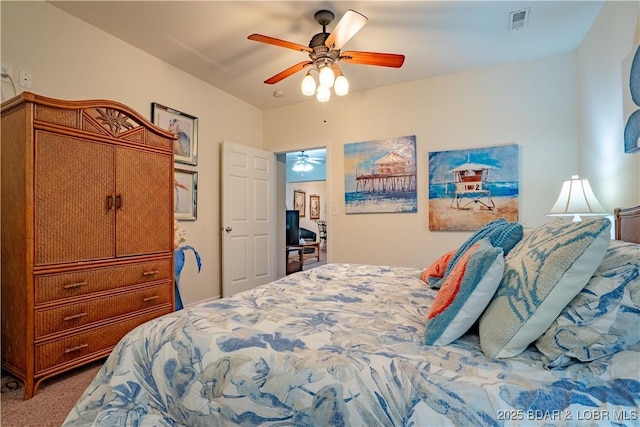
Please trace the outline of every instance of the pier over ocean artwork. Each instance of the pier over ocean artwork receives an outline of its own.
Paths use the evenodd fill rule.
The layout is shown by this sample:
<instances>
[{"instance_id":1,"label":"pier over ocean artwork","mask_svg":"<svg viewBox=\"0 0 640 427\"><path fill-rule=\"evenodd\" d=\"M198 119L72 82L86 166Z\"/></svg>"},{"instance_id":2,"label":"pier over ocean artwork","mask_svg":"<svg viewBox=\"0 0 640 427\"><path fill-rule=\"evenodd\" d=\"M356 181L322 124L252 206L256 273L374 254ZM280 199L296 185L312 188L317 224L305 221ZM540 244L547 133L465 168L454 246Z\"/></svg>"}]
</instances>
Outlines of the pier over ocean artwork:
<instances>
[{"instance_id":1,"label":"pier over ocean artwork","mask_svg":"<svg viewBox=\"0 0 640 427\"><path fill-rule=\"evenodd\" d=\"M405 136L389 139L345 144L344 149L345 171L345 202L347 214L366 213L388 213L417 212L416 149L416 136Z\"/></svg>"}]
</instances>

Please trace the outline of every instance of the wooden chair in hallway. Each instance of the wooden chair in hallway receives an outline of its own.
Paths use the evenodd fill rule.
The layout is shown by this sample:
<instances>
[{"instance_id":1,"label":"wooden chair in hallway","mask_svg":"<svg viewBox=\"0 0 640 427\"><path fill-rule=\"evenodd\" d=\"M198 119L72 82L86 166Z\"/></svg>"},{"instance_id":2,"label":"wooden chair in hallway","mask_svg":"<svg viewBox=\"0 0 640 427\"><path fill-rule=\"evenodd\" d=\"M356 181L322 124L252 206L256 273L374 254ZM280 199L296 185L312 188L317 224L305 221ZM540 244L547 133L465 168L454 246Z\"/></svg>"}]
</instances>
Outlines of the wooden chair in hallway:
<instances>
[{"instance_id":1,"label":"wooden chair in hallway","mask_svg":"<svg viewBox=\"0 0 640 427\"><path fill-rule=\"evenodd\" d=\"M322 220L318 220L317 222L319 230L319 240L320 250L324 252L326 252L327 244L327 226L326 221Z\"/></svg>"}]
</instances>

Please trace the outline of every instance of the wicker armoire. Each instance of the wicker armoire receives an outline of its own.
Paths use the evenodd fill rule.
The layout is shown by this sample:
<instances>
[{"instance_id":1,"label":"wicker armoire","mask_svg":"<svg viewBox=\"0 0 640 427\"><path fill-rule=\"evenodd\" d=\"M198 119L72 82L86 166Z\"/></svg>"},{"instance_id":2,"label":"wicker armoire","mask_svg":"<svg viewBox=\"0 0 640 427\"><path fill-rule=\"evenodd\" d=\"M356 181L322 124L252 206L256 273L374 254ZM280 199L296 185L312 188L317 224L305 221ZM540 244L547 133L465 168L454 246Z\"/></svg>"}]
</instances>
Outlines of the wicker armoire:
<instances>
[{"instance_id":1,"label":"wicker armoire","mask_svg":"<svg viewBox=\"0 0 640 427\"><path fill-rule=\"evenodd\" d=\"M113 101L62 101L26 92L1 104L1 299L2 367L25 382L25 400L33 396L42 380L108 355L123 335L141 323L174 310L173 261L173 135L156 127L129 107Z\"/></svg>"}]
</instances>

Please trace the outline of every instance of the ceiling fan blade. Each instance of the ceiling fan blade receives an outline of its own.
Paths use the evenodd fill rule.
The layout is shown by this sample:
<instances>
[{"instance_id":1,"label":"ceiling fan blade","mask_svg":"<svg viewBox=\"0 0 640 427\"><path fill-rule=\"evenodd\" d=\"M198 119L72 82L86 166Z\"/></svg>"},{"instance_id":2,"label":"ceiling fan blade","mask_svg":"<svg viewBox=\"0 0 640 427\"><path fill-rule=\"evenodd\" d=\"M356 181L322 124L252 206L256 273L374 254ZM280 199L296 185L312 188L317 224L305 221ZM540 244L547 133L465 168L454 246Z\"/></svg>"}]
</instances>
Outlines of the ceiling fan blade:
<instances>
[{"instance_id":1,"label":"ceiling fan blade","mask_svg":"<svg viewBox=\"0 0 640 427\"><path fill-rule=\"evenodd\" d=\"M353 51L346 51L341 54L339 59L347 63L382 66L397 68L399 68L403 65L405 57L404 55L396 54L373 52Z\"/></svg>"},{"instance_id":2,"label":"ceiling fan blade","mask_svg":"<svg viewBox=\"0 0 640 427\"><path fill-rule=\"evenodd\" d=\"M251 40L264 43L282 47L298 51L308 52L310 53L314 51L307 46L302 45L295 43L263 35L259 34L253 34L247 37Z\"/></svg>"},{"instance_id":3,"label":"ceiling fan blade","mask_svg":"<svg viewBox=\"0 0 640 427\"><path fill-rule=\"evenodd\" d=\"M264 81L264 83L269 84L273 84L277 83L285 78L290 76L303 69L307 66L313 63L310 61L304 61L297 64L286 69Z\"/></svg>"},{"instance_id":4,"label":"ceiling fan blade","mask_svg":"<svg viewBox=\"0 0 640 427\"><path fill-rule=\"evenodd\" d=\"M309 158L305 160L309 163L317 164L321 164L322 162L318 159L313 158Z\"/></svg>"},{"instance_id":5,"label":"ceiling fan blade","mask_svg":"<svg viewBox=\"0 0 640 427\"><path fill-rule=\"evenodd\" d=\"M331 49L340 49L367 23L368 19L367 17L353 10L348 10L325 41L325 45Z\"/></svg>"},{"instance_id":6,"label":"ceiling fan blade","mask_svg":"<svg viewBox=\"0 0 640 427\"><path fill-rule=\"evenodd\" d=\"M343 73L342 72L339 66L337 61L332 64L332 69L334 73L335 78L336 78Z\"/></svg>"}]
</instances>

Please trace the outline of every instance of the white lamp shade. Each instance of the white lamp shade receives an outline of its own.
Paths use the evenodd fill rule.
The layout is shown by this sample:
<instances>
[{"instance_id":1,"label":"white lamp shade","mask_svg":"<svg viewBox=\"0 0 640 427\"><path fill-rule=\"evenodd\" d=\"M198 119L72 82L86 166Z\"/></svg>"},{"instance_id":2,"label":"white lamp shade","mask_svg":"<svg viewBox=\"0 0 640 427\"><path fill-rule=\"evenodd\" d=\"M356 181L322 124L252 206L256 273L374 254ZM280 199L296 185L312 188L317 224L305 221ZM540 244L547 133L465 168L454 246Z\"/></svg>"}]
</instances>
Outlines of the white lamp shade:
<instances>
[{"instance_id":1,"label":"white lamp shade","mask_svg":"<svg viewBox=\"0 0 640 427\"><path fill-rule=\"evenodd\" d=\"M336 79L334 85L334 90L337 96L343 96L349 93L349 83L345 76L341 74Z\"/></svg>"},{"instance_id":2,"label":"white lamp shade","mask_svg":"<svg viewBox=\"0 0 640 427\"><path fill-rule=\"evenodd\" d=\"M580 216L593 216L608 215L608 213L596 198L590 186L588 179L581 179L575 174L571 179L564 181L558 198L547 216L573 216L575 221L580 220Z\"/></svg>"},{"instance_id":3,"label":"white lamp shade","mask_svg":"<svg viewBox=\"0 0 640 427\"><path fill-rule=\"evenodd\" d=\"M319 68L319 82L320 86L323 86L327 88L331 88L334 84L335 78L334 72L330 66L326 65Z\"/></svg>"},{"instance_id":4,"label":"white lamp shade","mask_svg":"<svg viewBox=\"0 0 640 427\"><path fill-rule=\"evenodd\" d=\"M330 98L331 94L329 87L326 87L322 85L320 85L317 90L317 100L320 102L328 102Z\"/></svg>"},{"instance_id":5,"label":"white lamp shade","mask_svg":"<svg viewBox=\"0 0 640 427\"><path fill-rule=\"evenodd\" d=\"M309 73L307 73L303 79L301 83L301 90L304 96L311 96L315 94L316 89L316 85L315 78Z\"/></svg>"}]
</instances>

